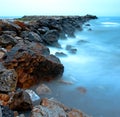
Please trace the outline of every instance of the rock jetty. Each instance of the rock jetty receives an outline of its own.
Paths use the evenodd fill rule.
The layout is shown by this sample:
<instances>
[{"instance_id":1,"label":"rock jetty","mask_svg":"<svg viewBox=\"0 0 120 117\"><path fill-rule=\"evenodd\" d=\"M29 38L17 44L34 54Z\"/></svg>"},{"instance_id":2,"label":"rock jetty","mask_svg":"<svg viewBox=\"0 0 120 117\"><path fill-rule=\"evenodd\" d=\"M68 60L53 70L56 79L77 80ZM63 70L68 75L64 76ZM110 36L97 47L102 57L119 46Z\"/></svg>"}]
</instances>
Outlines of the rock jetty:
<instances>
[{"instance_id":1,"label":"rock jetty","mask_svg":"<svg viewBox=\"0 0 120 117\"><path fill-rule=\"evenodd\" d=\"M31 88L30 87L39 83L43 81L49 81L62 76L64 70L64 66L61 62L57 56L65 56L64 53L56 53L56 56L51 54L49 50L48 46L53 46L59 48L62 46L58 42L59 38L75 37L75 31L82 31L82 25L86 22L92 19L96 19L98 17L90 15L84 16L25 16L21 18L17 19L9 20L1 19L0 22L0 86L0 117L20 117L25 115L20 115L15 111L27 111L31 112L30 117L87 117L89 116L78 110L69 108L58 102L50 99L43 99L39 105L33 106L33 103L29 93L24 90ZM69 49L72 51L73 48Z\"/></svg>"}]
</instances>

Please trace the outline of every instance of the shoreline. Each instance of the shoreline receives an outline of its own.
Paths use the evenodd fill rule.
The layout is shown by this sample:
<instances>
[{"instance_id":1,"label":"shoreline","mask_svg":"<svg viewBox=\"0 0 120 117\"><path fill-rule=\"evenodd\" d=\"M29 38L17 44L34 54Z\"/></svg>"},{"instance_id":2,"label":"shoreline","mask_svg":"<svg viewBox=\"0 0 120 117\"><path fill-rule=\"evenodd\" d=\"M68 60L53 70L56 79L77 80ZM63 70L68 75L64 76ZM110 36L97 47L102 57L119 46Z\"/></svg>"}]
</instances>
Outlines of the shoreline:
<instances>
[{"instance_id":1,"label":"shoreline","mask_svg":"<svg viewBox=\"0 0 120 117\"><path fill-rule=\"evenodd\" d=\"M21 104L16 106L14 105L15 101L20 99L15 99L14 95L19 95L19 93L24 96L24 91L22 91L22 93L17 90L18 88L23 89L27 89L32 86L39 82L46 80L49 81L54 78L59 77L63 74L64 70L64 67L60 61L58 57L51 55L49 51L48 45L51 46L59 48L62 46L58 43L58 39L61 38L74 37L75 35L74 34L76 30L82 31L82 25L86 22L92 19L96 19L98 17L94 16L88 15L85 16L62 16L48 17L50 16L39 17L37 18L32 16L26 16L21 19L11 21L5 20L0 20L0 35L1 43L0 41L1 51L1 74L2 72L1 77L0 79L2 88L0 89L1 95L7 96L7 101L1 98L3 105L11 105L10 108L14 110L24 109ZM4 85L5 80L2 81L3 74L7 75L3 77L6 77L8 81L7 82L12 81L10 87L6 86L6 82ZM28 109L32 108L31 107L31 102L32 101L28 102L29 107L25 107ZM14 101L10 102L11 94ZM35 20L30 21L32 19L31 17L35 18ZM25 102L27 100L22 100L23 102L21 103ZM8 75L12 73L12 76ZM25 22L27 21L29 20L29 22ZM12 92L13 94L10 93Z\"/></svg>"}]
</instances>

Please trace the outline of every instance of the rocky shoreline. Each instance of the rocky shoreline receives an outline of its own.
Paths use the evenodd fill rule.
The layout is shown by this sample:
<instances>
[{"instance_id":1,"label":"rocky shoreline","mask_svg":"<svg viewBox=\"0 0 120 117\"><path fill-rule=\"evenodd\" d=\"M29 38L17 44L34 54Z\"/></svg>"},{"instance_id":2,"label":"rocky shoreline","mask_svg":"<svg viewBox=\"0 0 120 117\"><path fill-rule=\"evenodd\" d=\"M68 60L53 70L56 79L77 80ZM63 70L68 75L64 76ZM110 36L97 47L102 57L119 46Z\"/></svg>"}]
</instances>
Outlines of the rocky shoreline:
<instances>
[{"instance_id":1,"label":"rocky shoreline","mask_svg":"<svg viewBox=\"0 0 120 117\"><path fill-rule=\"evenodd\" d=\"M82 25L86 22L92 19L96 19L98 17L90 15L84 16L25 16L21 18L12 20L0 20L0 86L1 84L0 91L0 117L22 117L25 115L20 115L15 111L31 111L31 117L89 117L78 110L67 107L57 101L49 99L42 99L40 105L33 106L33 102L29 94L26 90L32 86L37 84L43 81L49 81L55 78L61 77L64 71L64 66L59 59L59 58L54 55L50 54L49 48L46 46L51 46L61 48L61 46L58 42L59 38L64 39L68 37L75 37L74 32L82 30ZM56 53L59 55L65 53Z\"/></svg>"}]
</instances>

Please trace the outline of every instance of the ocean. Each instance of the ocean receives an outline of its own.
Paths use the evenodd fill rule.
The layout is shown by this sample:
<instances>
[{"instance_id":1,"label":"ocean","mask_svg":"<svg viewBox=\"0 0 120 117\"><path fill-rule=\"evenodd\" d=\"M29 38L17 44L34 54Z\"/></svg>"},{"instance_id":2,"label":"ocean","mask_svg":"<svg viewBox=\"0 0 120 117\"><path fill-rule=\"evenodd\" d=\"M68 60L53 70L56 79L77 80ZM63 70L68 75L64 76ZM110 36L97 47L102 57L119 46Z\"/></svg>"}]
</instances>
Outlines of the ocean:
<instances>
[{"instance_id":1,"label":"ocean","mask_svg":"<svg viewBox=\"0 0 120 117\"><path fill-rule=\"evenodd\" d=\"M50 48L51 53L55 55L55 52L62 52L68 55L66 56L68 57L59 57L61 61L64 65L65 66L65 70L62 79L63 80L68 83L62 83L58 80L51 83L47 83L47 85L51 88L53 92L49 97L53 96L53 97L57 99L63 103L71 107L79 109L94 117L120 117L120 92L119 94L120 88L120 17L100 17L96 20L92 20L86 23L91 25L89 26L84 25L83 27L83 31L79 32L76 32L76 37L74 38L60 39L59 42L60 43L62 48L60 49L54 48ZM77 50L76 54L70 53L65 47L69 45L73 46L71 47Z\"/></svg>"}]
</instances>

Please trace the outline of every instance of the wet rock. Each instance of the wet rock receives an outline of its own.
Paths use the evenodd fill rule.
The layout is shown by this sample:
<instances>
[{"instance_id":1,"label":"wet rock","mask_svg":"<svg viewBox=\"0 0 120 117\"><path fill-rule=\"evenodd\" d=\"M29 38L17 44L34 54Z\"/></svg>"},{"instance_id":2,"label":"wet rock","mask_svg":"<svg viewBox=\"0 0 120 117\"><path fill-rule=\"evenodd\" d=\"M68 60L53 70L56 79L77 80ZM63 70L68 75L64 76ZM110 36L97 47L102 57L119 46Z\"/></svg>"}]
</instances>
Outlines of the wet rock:
<instances>
[{"instance_id":1,"label":"wet rock","mask_svg":"<svg viewBox=\"0 0 120 117\"><path fill-rule=\"evenodd\" d=\"M46 32L43 37L43 42L44 40L45 44L54 46L55 45L59 44L58 43L59 34L57 30L50 30Z\"/></svg>"},{"instance_id":2,"label":"wet rock","mask_svg":"<svg viewBox=\"0 0 120 117\"><path fill-rule=\"evenodd\" d=\"M14 69L6 70L8 69L0 69L0 91L5 92L15 91L17 83L17 75Z\"/></svg>"},{"instance_id":3,"label":"wet rock","mask_svg":"<svg viewBox=\"0 0 120 117\"><path fill-rule=\"evenodd\" d=\"M43 102L42 100L42 104L34 107L33 108L31 117L46 117L44 116L49 117L66 117L66 114L64 110L62 109L64 108L62 108L57 105L53 103L49 103L49 101L47 100L43 100L47 102Z\"/></svg>"},{"instance_id":4,"label":"wet rock","mask_svg":"<svg viewBox=\"0 0 120 117\"><path fill-rule=\"evenodd\" d=\"M59 79L59 82L67 85L72 85L74 83L70 81L66 81L61 79L60 81Z\"/></svg>"},{"instance_id":5,"label":"wet rock","mask_svg":"<svg viewBox=\"0 0 120 117\"><path fill-rule=\"evenodd\" d=\"M90 24L85 24L85 26L90 26Z\"/></svg>"},{"instance_id":6,"label":"wet rock","mask_svg":"<svg viewBox=\"0 0 120 117\"><path fill-rule=\"evenodd\" d=\"M41 99L40 98L33 90L26 89L25 92L27 92L29 95L32 101L33 102Z\"/></svg>"},{"instance_id":7,"label":"wet rock","mask_svg":"<svg viewBox=\"0 0 120 117\"><path fill-rule=\"evenodd\" d=\"M59 57L66 57L67 55L65 53L61 52L56 52L55 55Z\"/></svg>"},{"instance_id":8,"label":"wet rock","mask_svg":"<svg viewBox=\"0 0 120 117\"><path fill-rule=\"evenodd\" d=\"M79 45L87 43L90 43L86 40L82 40L82 39L78 41L77 42L78 46Z\"/></svg>"},{"instance_id":9,"label":"wet rock","mask_svg":"<svg viewBox=\"0 0 120 117\"><path fill-rule=\"evenodd\" d=\"M67 45L66 47L66 51L67 50L72 54L76 54L77 50L76 48L75 48L71 45Z\"/></svg>"},{"instance_id":10,"label":"wet rock","mask_svg":"<svg viewBox=\"0 0 120 117\"><path fill-rule=\"evenodd\" d=\"M13 37L10 35L4 34L0 36L0 46L9 50L14 46L17 44L17 40Z\"/></svg>"},{"instance_id":11,"label":"wet rock","mask_svg":"<svg viewBox=\"0 0 120 117\"><path fill-rule=\"evenodd\" d=\"M13 111L8 108L10 107L4 106L0 106L0 110L1 114L0 112L0 117L14 117L14 112Z\"/></svg>"},{"instance_id":12,"label":"wet rock","mask_svg":"<svg viewBox=\"0 0 120 117\"><path fill-rule=\"evenodd\" d=\"M43 94L50 94L52 92L50 88L44 84L39 85L36 89L37 94L40 94L38 95Z\"/></svg>"},{"instance_id":13,"label":"wet rock","mask_svg":"<svg viewBox=\"0 0 120 117\"><path fill-rule=\"evenodd\" d=\"M32 108L32 102L28 93L24 91L19 91L21 92L16 92L11 101L9 104L10 109L14 110L21 111L31 110Z\"/></svg>"},{"instance_id":14,"label":"wet rock","mask_svg":"<svg viewBox=\"0 0 120 117\"><path fill-rule=\"evenodd\" d=\"M50 55L49 49L43 45L41 44L36 43L22 44L19 43L11 49L11 51L6 54L5 55L3 58L4 64L6 68L11 69L15 69L18 75L18 86L22 88L28 88L33 85L40 81L41 80L49 80L57 77L62 75L64 68L59 59L53 55Z\"/></svg>"},{"instance_id":15,"label":"wet rock","mask_svg":"<svg viewBox=\"0 0 120 117\"><path fill-rule=\"evenodd\" d=\"M89 117L89 116L82 112L78 110L70 108L59 102L53 99L49 99L45 98L43 100L42 98L41 104L37 106L33 107L32 112L32 113L31 117L46 117L44 116L51 117Z\"/></svg>"},{"instance_id":16,"label":"wet rock","mask_svg":"<svg viewBox=\"0 0 120 117\"><path fill-rule=\"evenodd\" d=\"M83 87L79 87L77 88L80 92L81 93L83 94L87 92L87 89Z\"/></svg>"}]
</instances>

